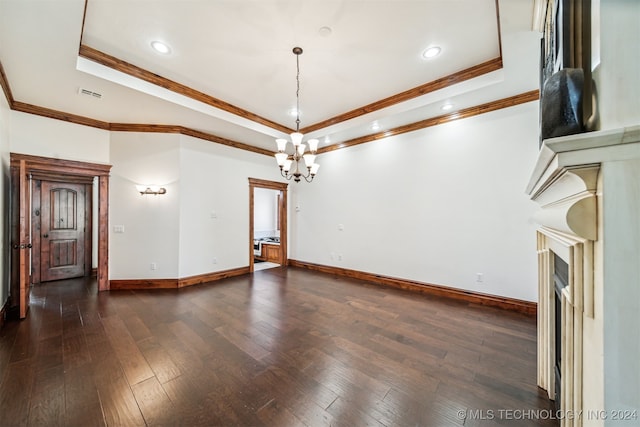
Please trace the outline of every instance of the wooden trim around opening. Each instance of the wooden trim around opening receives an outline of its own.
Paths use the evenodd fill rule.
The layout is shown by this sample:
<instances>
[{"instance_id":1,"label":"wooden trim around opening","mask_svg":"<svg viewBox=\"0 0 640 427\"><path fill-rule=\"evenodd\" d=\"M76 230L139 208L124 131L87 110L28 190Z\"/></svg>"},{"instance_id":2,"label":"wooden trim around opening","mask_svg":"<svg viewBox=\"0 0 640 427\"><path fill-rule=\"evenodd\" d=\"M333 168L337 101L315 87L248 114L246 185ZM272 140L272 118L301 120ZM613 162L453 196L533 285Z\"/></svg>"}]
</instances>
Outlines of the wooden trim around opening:
<instances>
[{"instance_id":1,"label":"wooden trim around opening","mask_svg":"<svg viewBox=\"0 0 640 427\"><path fill-rule=\"evenodd\" d=\"M249 185L249 273L254 271L254 248L253 244L254 232L254 189L261 188L279 191L280 193L278 211L278 217L280 233L280 265L284 266L288 265L288 214L288 183L259 179L248 177Z\"/></svg>"},{"instance_id":2,"label":"wooden trim around opening","mask_svg":"<svg viewBox=\"0 0 640 427\"><path fill-rule=\"evenodd\" d=\"M98 248L98 287L100 291L108 290L108 251L109 241L108 218L109 196L109 176L112 165L50 158L16 153L10 153L10 167L15 168L24 162L27 173L54 175L59 177L66 175L88 177L98 177Z\"/></svg>"},{"instance_id":3,"label":"wooden trim around opening","mask_svg":"<svg viewBox=\"0 0 640 427\"><path fill-rule=\"evenodd\" d=\"M110 280L110 290L129 290L152 289L176 289L206 283L212 282L249 273L249 266L221 271L208 273L177 279L132 279Z\"/></svg>"},{"instance_id":4,"label":"wooden trim around opening","mask_svg":"<svg viewBox=\"0 0 640 427\"><path fill-rule=\"evenodd\" d=\"M377 274L295 260L289 259L289 265L293 267L297 267L344 277L352 278L423 294L443 297L480 305L490 306L535 316L537 312L537 303L512 298L479 293L471 291L397 278Z\"/></svg>"}]
</instances>

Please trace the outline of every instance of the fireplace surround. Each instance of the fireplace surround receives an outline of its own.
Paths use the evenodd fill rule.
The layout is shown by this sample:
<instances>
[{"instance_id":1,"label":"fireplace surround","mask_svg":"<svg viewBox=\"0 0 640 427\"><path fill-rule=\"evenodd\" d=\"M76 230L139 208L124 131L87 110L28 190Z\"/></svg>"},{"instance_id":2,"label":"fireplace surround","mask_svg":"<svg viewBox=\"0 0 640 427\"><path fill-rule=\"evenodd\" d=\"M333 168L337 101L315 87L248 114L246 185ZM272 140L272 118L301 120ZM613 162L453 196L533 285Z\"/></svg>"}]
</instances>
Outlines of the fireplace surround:
<instances>
[{"instance_id":1,"label":"fireplace surround","mask_svg":"<svg viewBox=\"0 0 640 427\"><path fill-rule=\"evenodd\" d=\"M558 391L560 397L556 405L567 417L561 420L561 426L602 426L609 422L605 418L614 411L633 407L635 396L632 390L637 361L624 366L629 356L628 345L619 332L604 326L624 326L631 317L631 310L639 303L635 301L640 228L638 218L640 211L640 125L619 129L593 132L550 139L544 141L526 192L540 206L534 218L539 225L537 233L538 275L538 384L554 400ZM555 264L564 262L567 266L566 286L557 289L554 276L557 271ZM617 392L619 388L631 391L629 401L625 395ZM559 356L560 375L556 375L556 356Z\"/></svg>"}]
</instances>

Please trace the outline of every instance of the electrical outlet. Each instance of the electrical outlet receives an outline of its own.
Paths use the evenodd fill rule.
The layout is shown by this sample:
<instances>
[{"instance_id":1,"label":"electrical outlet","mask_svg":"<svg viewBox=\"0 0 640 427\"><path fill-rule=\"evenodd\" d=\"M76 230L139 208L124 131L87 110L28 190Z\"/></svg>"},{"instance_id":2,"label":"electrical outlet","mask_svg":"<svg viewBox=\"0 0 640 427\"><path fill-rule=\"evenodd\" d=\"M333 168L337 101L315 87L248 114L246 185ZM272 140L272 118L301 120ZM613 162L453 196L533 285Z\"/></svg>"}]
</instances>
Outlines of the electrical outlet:
<instances>
[{"instance_id":1,"label":"electrical outlet","mask_svg":"<svg viewBox=\"0 0 640 427\"><path fill-rule=\"evenodd\" d=\"M478 283L482 283L483 281L483 273L477 273L476 276L476 282Z\"/></svg>"},{"instance_id":2,"label":"electrical outlet","mask_svg":"<svg viewBox=\"0 0 640 427\"><path fill-rule=\"evenodd\" d=\"M342 254L338 254L338 261L342 261L343 260L343 256Z\"/></svg>"},{"instance_id":3,"label":"electrical outlet","mask_svg":"<svg viewBox=\"0 0 640 427\"><path fill-rule=\"evenodd\" d=\"M150 270L157 270L157 263L155 262L151 262L150 265Z\"/></svg>"},{"instance_id":4,"label":"electrical outlet","mask_svg":"<svg viewBox=\"0 0 640 427\"><path fill-rule=\"evenodd\" d=\"M217 264L218 262L217 258L214 257L212 260L212 264Z\"/></svg>"}]
</instances>

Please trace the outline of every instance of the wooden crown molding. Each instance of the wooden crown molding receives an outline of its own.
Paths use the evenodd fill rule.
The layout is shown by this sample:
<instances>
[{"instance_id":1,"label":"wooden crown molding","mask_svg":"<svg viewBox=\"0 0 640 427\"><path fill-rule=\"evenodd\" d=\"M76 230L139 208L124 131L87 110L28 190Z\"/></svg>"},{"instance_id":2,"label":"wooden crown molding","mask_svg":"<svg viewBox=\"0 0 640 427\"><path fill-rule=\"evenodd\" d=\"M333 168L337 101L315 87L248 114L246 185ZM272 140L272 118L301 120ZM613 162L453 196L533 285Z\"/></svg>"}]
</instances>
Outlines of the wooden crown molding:
<instances>
[{"instance_id":1,"label":"wooden crown molding","mask_svg":"<svg viewBox=\"0 0 640 427\"><path fill-rule=\"evenodd\" d=\"M9 104L10 108L14 102L14 100L4 69L1 62L0 63L0 86L1 86L8 104Z\"/></svg>"},{"instance_id":2,"label":"wooden crown molding","mask_svg":"<svg viewBox=\"0 0 640 427\"><path fill-rule=\"evenodd\" d=\"M91 47L82 42L84 34L84 22L89 0L85 0L83 23L80 36L79 56L134 77L140 79L219 109L255 122L285 133L292 133L293 129L275 122L179 83L156 74ZM500 24L499 1L495 0L496 21L498 40L499 56L485 62L405 91L314 124L308 126L301 129L301 133L308 133L386 108L394 105L503 68L502 53L502 44Z\"/></svg>"},{"instance_id":3,"label":"wooden crown molding","mask_svg":"<svg viewBox=\"0 0 640 427\"><path fill-rule=\"evenodd\" d=\"M82 125L88 126L105 130L109 130L110 123L74 114L64 112L17 101L14 101L11 106L13 110L59 120Z\"/></svg>"},{"instance_id":4,"label":"wooden crown molding","mask_svg":"<svg viewBox=\"0 0 640 427\"><path fill-rule=\"evenodd\" d=\"M300 130L303 133L308 133L314 131L368 114L412 99L462 82L501 69L503 66L502 58L498 57L491 60L416 87L373 103L367 105L315 124L306 127Z\"/></svg>"},{"instance_id":5,"label":"wooden crown molding","mask_svg":"<svg viewBox=\"0 0 640 427\"><path fill-rule=\"evenodd\" d=\"M177 133L247 151L273 157L274 151L261 148L208 133L179 125L121 123L111 123L17 101L13 97L8 80L0 61L0 82L11 109L18 111L105 130L121 132ZM90 47L82 43L84 31L84 17L79 47L79 55L87 59L217 108L289 134L292 129L163 77ZM497 70L503 67L502 56L501 35L499 23L499 6L496 0L496 19L500 49L500 56L480 64L367 105L301 129L304 134L370 113ZM538 99L537 90L489 103L398 127L387 131L368 135L318 149L318 154L378 140L388 137L429 127ZM88 0L85 3L85 16Z\"/></svg>"},{"instance_id":6,"label":"wooden crown molding","mask_svg":"<svg viewBox=\"0 0 640 427\"><path fill-rule=\"evenodd\" d=\"M390 137L458 120L502 109L537 100L539 99L539 90L534 90L521 94L476 106L464 109L454 112L405 125L385 131L360 137L340 143L323 147L318 150L318 154L324 153Z\"/></svg>"},{"instance_id":7,"label":"wooden crown molding","mask_svg":"<svg viewBox=\"0 0 640 427\"><path fill-rule=\"evenodd\" d=\"M0 61L0 84L11 109L17 111L110 131L125 132L170 133L177 133L247 151L268 156L273 156L273 151L257 147L179 125L144 124L124 123L110 123L82 116L20 102L13 99L8 82ZM514 106L539 99L539 90L534 90L525 93L479 105L444 115L401 126L390 130L364 136L333 145L320 148L318 154L324 153L386 138L392 136L410 132L493 111ZM456 78L464 78L460 76Z\"/></svg>"},{"instance_id":8,"label":"wooden crown molding","mask_svg":"<svg viewBox=\"0 0 640 427\"><path fill-rule=\"evenodd\" d=\"M185 96L211 106L238 116L280 131L286 133L294 132L289 128L275 122L209 95L184 85L158 75L83 44L81 44L79 52L79 56L155 85Z\"/></svg>"},{"instance_id":9,"label":"wooden crown molding","mask_svg":"<svg viewBox=\"0 0 640 427\"><path fill-rule=\"evenodd\" d=\"M292 129L193 89L163 77L85 45L81 45L79 55L87 59L169 90L219 109L255 122L285 133L292 133ZM307 133L314 131L389 107L394 105L480 76L501 69L503 65L502 57L500 56L488 61L419 86L400 93L303 128L300 132ZM273 151L268 153L273 156Z\"/></svg>"},{"instance_id":10,"label":"wooden crown molding","mask_svg":"<svg viewBox=\"0 0 640 427\"><path fill-rule=\"evenodd\" d=\"M273 156L275 152L218 136L179 125L136 124L126 123L112 123L108 126L110 131L119 132L133 132L156 133L178 133L184 135L235 148L260 154L268 156Z\"/></svg>"}]
</instances>

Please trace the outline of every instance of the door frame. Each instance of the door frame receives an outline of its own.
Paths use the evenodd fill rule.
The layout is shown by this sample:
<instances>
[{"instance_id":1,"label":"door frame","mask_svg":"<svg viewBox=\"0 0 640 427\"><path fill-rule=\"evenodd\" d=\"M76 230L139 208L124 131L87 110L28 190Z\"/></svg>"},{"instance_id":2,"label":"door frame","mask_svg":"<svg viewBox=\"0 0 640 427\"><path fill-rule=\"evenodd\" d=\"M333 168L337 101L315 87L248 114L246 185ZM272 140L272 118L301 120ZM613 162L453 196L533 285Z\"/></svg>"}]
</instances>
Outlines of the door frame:
<instances>
[{"instance_id":1,"label":"door frame","mask_svg":"<svg viewBox=\"0 0 640 427\"><path fill-rule=\"evenodd\" d=\"M16 232L28 226L31 213L30 211L25 218L15 214L27 202L31 201L31 193L30 189L31 177L46 175L49 180L56 179L67 180L71 177L96 177L98 181L98 235L97 250L98 260L97 271L98 291L109 290L108 254L109 242L108 215L109 197L109 180L111 165L50 158L16 153L10 153L11 183L12 192L26 195L29 200L19 200L11 206L11 219L15 223L11 225L12 248L19 238ZM12 263L11 270L11 310L20 306L20 312L26 314L26 307L21 307L29 302L22 296L31 284L24 283L25 275L19 275L19 268Z\"/></svg>"},{"instance_id":2,"label":"door frame","mask_svg":"<svg viewBox=\"0 0 640 427\"><path fill-rule=\"evenodd\" d=\"M48 173L37 172L31 175L32 183L31 206L31 229L32 251L31 261L32 263L32 284L41 283L42 260L41 253L42 248L41 244L40 229L42 223L41 206L41 185L45 182L50 182L83 185L85 194L84 199L85 220L83 225L85 229L84 233L84 263L83 268L84 276L89 276L92 270L93 212L93 191L94 177L70 175L66 177L56 176L51 177Z\"/></svg>"},{"instance_id":3,"label":"door frame","mask_svg":"<svg viewBox=\"0 0 640 427\"><path fill-rule=\"evenodd\" d=\"M254 272L254 248L253 244L254 228L254 188L272 189L280 192L278 211L280 234L280 253L281 265L287 266L289 264L287 243L288 241L288 227L287 208L288 204L287 199L288 183L284 183L253 178L248 178L249 182L249 269L249 273Z\"/></svg>"}]
</instances>

